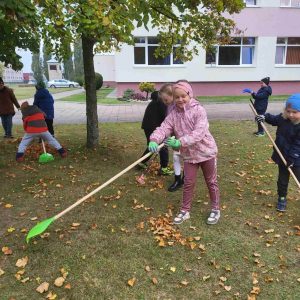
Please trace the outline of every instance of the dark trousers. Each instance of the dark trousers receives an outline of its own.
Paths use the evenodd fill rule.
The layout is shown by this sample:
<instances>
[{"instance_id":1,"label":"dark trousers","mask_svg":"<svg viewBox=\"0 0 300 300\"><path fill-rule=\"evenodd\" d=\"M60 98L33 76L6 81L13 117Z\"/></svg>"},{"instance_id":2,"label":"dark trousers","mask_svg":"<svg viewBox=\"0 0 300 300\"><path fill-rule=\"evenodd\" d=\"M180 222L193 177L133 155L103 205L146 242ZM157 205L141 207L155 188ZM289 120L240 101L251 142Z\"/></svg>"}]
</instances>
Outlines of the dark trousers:
<instances>
[{"instance_id":1,"label":"dark trousers","mask_svg":"<svg viewBox=\"0 0 300 300\"><path fill-rule=\"evenodd\" d=\"M278 165L279 172L277 184L278 194L279 197L286 197L287 193L290 174L286 166L279 164L281 165ZM292 170L294 173L299 182L300 180L300 167L293 167Z\"/></svg>"},{"instance_id":2,"label":"dark trousers","mask_svg":"<svg viewBox=\"0 0 300 300\"><path fill-rule=\"evenodd\" d=\"M5 133L5 136L10 137L12 136L12 128L13 124L12 122L13 114L8 114L10 115L1 115L1 119L3 128Z\"/></svg>"},{"instance_id":3,"label":"dark trousers","mask_svg":"<svg viewBox=\"0 0 300 300\"><path fill-rule=\"evenodd\" d=\"M48 130L52 136L54 136L53 121L53 119L45 119L46 125L47 123Z\"/></svg>"},{"instance_id":4,"label":"dark trousers","mask_svg":"<svg viewBox=\"0 0 300 300\"><path fill-rule=\"evenodd\" d=\"M163 147L159 152L160 158L160 162L161 168L164 168L168 166L169 158L168 152L168 148L167 147ZM150 135L152 134L153 130L144 129L145 134L147 141L147 147L144 152L142 156L146 155L148 152L149 154L148 145L150 141ZM142 162L145 163L149 160L152 155L151 155Z\"/></svg>"},{"instance_id":5,"label":"dark trousers","mask_svg":"<svg viewBox=\"0 0 300 300\"><path fill-rule=\"evenodd\" d=\"M262 123L257 123L258 128L258 132L260 133L264 133L264 130L261 124ZM260 109L256 110L258 115L264 115L266 112L266 110L258 110Z\"/></svg>"}]
</instances>

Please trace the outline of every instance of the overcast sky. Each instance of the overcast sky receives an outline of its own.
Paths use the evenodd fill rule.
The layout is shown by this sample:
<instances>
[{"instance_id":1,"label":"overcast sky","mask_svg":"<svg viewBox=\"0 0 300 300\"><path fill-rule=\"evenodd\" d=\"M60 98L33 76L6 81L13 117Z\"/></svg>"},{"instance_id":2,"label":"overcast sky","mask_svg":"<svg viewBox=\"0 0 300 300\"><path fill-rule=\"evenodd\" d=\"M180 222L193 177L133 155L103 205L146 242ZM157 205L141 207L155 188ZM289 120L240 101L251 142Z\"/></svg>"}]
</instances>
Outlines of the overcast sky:
<instances>
[{"instance_id":1,"label":"overcast sky","mask_svg":"<svg viewBox=\"0 0 300 300\"><path fill-rule=\"evenodd\" d=\"M31 72L32 72L31 67L32 59L32 55L30 51L21 50L17 50L17 54L18 54L22 57L21 60L23 64L23 68L22 71L26 73Z\"/></svg>"}]
</instances>

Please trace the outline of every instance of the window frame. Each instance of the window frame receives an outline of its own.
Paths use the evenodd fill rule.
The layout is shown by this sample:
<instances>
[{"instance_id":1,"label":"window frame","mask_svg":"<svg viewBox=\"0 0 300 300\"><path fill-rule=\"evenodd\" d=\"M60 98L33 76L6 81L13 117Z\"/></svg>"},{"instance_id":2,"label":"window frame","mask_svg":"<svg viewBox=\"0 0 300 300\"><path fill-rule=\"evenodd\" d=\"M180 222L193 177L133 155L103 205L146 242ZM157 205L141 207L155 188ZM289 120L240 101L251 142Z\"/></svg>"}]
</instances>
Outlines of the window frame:
<instances>
[{"instance_id":1,"label":"window frame","mask_svg":"<svg viewBox=\"0 0 300 300\"><path fill-rule=\"evenodd\" d=\"M289 4L288 5L284 5L282 4L282 0L280 0L280 7L283 8L300 8L300 1L298 6L292 6L292 0L288 0L289 2Z\"/></svg>"},{"instance_id":2,"label":"window frame","mask_svg":"<svg viewBox=\"0 0 300 300\"><path fill-rule=\"evenodd\" d=\"M207 53L206 51L205 58L205 66L208 67L255 67L255 50L257 46L256 44L257 38L255 37L231 37L234 38L240 38L241 40L239 44L232 44L218 45L220 44L213 46L216 48L215 57L216 55L215 61L217 62L213 63L206 63L206 57ZM224 65L219 64L219 61L220 47L240 47L240 55L239 62L241 62L237 65ZM251 48L253 49L252 60L252 64L244 64L242 63L243 55L243 47L246 48ZM253 38L255 43L251 44L243 44L243 39L246 38Z\"/></svg>"},{"instance_id":3,"label":"window frame","mask_svg":"<svg viewBox=\"0 0 300 300\"><path fill-rule=\"evenodd\" d=\"M144 42L135 42L133 49L133 63L134 67L149 67L153 68L162 67L181 67L185 66L185 62L174 64L175 58L173 54L174 50L179 44L173 45L173 49L172 53L169 54L170 60L170 64L149 64L149 47L158 47L159 43L153 43L149 42L149 39L153 39L158 38L155 36L135 36L134 39L144 39ZM141 47L145 48L145 63L141 64L136 64L135 61L135 51L134 51L136 47Z\"/></svg>"},{"instance_id":4,"label":"window frame","mask_svg":"<svg viewBox=\"0 0 300 300\"><path fill-rule=\"evenodd\" d=\"M299 64L286 64L287 52L287 48L290 47L300 47L300 43L298 44L288 44L288 39L292 37L277 37L276 43L275 60L275 66L282 67L294 67L292 66L299 67L300 65L300 61ZM278 47L283 47L284 45L284 50L283 63L276 63L277 46ZM283 39L286 41L283 43L278 43L278 39ZM298 38L300 38L299 36Z\"/></svg>"},{"instance_id":5,"label":"window frame","mask_svg":"<svg viewBox=\"0 0 300 300\"><path fill-rule=\"evenodd\" d=\"M257 7L258 5L257 1L258 3L258 0L254 0L255 2L255 4L249 4L248 5L247 0L243 0L244 3L246 7Z\"/></svg>"}]
</instances>

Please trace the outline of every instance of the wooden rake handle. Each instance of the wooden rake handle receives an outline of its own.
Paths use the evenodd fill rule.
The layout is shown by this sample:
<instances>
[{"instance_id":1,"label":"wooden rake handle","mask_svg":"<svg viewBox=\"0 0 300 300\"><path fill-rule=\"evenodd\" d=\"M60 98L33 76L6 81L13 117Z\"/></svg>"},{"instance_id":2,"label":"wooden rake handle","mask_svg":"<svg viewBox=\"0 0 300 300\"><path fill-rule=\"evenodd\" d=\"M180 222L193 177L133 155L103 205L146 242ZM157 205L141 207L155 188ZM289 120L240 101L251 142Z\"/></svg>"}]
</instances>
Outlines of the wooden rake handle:
<instances>
[{"instance_id":1,"label":"wooden rake handle","mask_svg":"<svg viewBox=\"0 0 300 300\"><path fill-rule=\"evenodd\" d=\"M44 141L45 140L41 139L42 143L43 150L46 155L46 151Z\"/></svg>"},{"instance_id":2,"label":"wooden rake handle","mask_svg":"<svg viewBox=\"0 0 300 300\"><path fill-rule=\"evenodd\" d=\"M55 221L56 220L61 217L68 212L89 198L104 188L131 169L139 163L141 162L152 154L150 151L149 153L148 153L136 161L107 181L100 186L95 189L91 192L85 196L78 200L73 204L67 208L65 210L54 216ZM163 143L158 146L158 152L164 145L164 143Z\"/></svg>"},{"instance_id":3,"label":"wooden rake handle","mask_svg":"<svg viewBox=\"0 0 300 300\"><path fill-rule=\"evenodd\" d=\"M281 152L275 142L267 129L266 125L262 122L261 121L261 125L268 136L274 147L276 151L285 165L287 166L287 163ZM300 189L300 184L297 178L291 168L289 166L288 170L295 181L299 189ZM252 110L255 116L257 116L258 115L255 108L254 107L251 98L249 103L250 107Z\"/></svg>"}]
</instances>

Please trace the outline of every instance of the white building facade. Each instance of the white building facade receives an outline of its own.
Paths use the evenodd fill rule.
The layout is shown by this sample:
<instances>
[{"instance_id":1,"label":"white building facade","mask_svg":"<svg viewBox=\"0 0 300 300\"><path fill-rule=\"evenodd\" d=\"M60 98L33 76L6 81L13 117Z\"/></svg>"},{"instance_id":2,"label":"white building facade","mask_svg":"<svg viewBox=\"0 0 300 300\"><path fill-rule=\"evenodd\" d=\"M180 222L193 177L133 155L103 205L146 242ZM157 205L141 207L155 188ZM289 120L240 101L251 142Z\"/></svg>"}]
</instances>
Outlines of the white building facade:
<instances>
[{"instance_id":1,"label":"white building facade","mask_svg":"<svg viewBox=\"0 0 300 300\"><path fill-rule=\"evenodd\" d=\"M10 67L5 67L3 73L3 81L6 83L23 83L23 71L16 71L9 66Z\"/></svg>"},{"instance_id":2,"label":"white building facade","mask_svg":"<svg viewBox=\"0 0 300 300\"><path fill-rule=\"evenodd\" d=\"M230 16L235 22L237 27L243 34L233 35L233 43L229 45L216 46L216 52L211 54L203 50L189 62L184 63L176 61L172 53L169 57L162 59L156 59L153 52L157 46L157 31L138 28L134 32L136 42L135 46L123 45L120 52L115 53L114 59L110 58L110 66L106 65L105 69L115 70L108 76L103 75L104 81L115 82L118 95L122 95L123 91L130 87L138 91L138 84L143 81L156 83L158 88L164 82L174 82L180 79L186 79L190 81L196 95L239 95L242 88L248 87L257 91L260 79L267 76L271 78L271 85L275 94L288 94L300 92L300 32L299 28L300 10L300 0L245 0L247 7L239 13ZM95 61L96 72L101 73L101 63L97 64L97 55Z\"/></svg>"}]
</instances>

